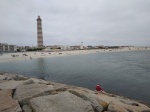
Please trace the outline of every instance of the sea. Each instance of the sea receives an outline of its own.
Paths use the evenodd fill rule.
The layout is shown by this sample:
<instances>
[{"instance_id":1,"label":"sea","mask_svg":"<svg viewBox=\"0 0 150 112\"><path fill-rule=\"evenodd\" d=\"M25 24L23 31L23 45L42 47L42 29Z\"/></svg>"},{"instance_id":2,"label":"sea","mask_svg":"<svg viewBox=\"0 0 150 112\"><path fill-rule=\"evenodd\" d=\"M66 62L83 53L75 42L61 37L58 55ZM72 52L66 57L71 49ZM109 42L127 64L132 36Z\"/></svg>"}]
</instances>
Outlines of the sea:
<instances>
[{"instance_id":1,"label":"sea","mask_svg":"<svg viewBox=\"0 0 150 112\"><path fill-rule=\"evenodd\" d=\"M115 94L138 100L144 102L148 104L150 104L150 51L125 51L123 52L109 52L89 54L71 55L66 56L50 57L37 58L29 60L21 60L8 62L4 62L0 63L0 72L7 72L11 73L20 74L26 76L41 78L47 80L56 82L61 83L77 86L88 88L95 91L95 87L98 82L101 86L106 92Z\"/></svg>"}]
</instances>

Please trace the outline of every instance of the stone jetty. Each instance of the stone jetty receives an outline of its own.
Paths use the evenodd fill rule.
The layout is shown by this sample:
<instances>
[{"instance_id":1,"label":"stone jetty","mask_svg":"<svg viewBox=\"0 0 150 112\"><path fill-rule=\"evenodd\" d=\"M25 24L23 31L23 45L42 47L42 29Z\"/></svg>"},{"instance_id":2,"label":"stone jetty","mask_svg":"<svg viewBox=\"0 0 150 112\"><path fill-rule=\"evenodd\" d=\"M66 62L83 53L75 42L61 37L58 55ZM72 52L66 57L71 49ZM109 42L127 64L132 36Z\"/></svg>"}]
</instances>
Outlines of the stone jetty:
<instances>
[{"instance_id":1,"label":"stone jetty","mask_svg":"<svg viewBox=\"0 0 150 112\"><path fill-rule=\"evenodd\" d=\"M133 100L120 96L107 93L101 93L84 88L52 82L40 79L28 77L21 76L21 75L6 73L0 73L0 112L150 112L150 107L140 102Z\"/></svg>"}]
</instances>

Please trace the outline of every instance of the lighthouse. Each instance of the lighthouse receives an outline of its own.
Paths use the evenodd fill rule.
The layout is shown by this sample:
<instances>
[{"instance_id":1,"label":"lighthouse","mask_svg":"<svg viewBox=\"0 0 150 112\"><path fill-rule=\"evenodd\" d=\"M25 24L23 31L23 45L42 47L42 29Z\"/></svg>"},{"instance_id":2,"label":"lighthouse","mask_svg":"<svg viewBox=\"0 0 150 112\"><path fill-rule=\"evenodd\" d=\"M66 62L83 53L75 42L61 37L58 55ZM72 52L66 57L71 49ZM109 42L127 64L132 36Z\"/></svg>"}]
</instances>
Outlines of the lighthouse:
<instances>
[{"instance_id":1,"label":"lighthouse","mask_svg":"<svg viewBox=\"0 0 150 112\"><path fill-rule=\"evenodd\" d=\"M43 39L42 26L42 18L41 20L40 16L38 16L37 21L37 44L38 48L43 48Z\"/></svg>"}]
</instances>

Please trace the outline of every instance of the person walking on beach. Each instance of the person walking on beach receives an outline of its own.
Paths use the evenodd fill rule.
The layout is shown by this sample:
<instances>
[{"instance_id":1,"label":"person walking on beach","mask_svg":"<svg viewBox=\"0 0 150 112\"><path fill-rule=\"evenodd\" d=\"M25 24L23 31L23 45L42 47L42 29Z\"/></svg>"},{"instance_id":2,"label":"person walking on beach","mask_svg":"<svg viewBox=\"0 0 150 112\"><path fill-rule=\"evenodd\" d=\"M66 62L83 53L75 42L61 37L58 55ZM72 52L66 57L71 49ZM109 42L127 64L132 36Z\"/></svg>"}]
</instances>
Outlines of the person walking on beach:
<instances>
[{"instance_id":1,"label":"person walking on beach","mask_svg":"<svg viewBox=\"0 0 150 112\"><path fill-rule=\"evenodd\" d=\"M100 84L97 84L96 87L96 91L103 92L104 91L100 86Z\"/></svg>"}]
</instances>

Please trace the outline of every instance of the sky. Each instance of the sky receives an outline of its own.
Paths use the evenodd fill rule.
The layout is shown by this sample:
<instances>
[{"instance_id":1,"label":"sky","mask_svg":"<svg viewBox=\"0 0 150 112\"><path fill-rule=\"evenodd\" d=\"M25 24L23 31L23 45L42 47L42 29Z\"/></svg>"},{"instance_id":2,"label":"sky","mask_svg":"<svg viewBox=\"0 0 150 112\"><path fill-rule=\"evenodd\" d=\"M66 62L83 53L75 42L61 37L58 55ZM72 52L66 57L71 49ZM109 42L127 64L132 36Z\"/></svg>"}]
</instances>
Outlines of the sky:
<instances>
[{"instance_id":1,"label":"sky","mask_svg":"<svg viewBox=\"0 0 150 112\"><path fill-rule=\"evenodd\" d=\"M36 20L39 14L42 20L43 38L44 46L51 45L80 45L82 41L84 45L93 45L118 46L122 45L126 46L130 45L135 46L150 46L150 0L0 0L0 43L5 43L12 44L20 46L37 46L37 22Z\"/></svg>"}]
</instances>

